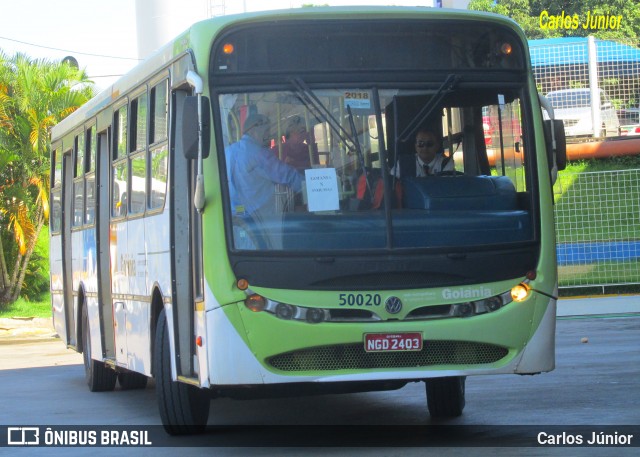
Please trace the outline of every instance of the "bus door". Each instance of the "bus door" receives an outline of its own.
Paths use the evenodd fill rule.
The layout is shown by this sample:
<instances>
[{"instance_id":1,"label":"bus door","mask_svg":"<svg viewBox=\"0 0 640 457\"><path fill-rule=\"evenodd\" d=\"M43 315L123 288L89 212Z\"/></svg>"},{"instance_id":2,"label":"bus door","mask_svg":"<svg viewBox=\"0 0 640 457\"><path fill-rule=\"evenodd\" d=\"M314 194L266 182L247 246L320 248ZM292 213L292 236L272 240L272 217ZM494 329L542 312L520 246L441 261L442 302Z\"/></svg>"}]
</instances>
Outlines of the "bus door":
<instances>
[{"instance_id":1,"label":"bus door","mask_svg":"<svg viewBox=\"0 0 640 457\"><path fill-rule=\"evenodd\" d=\"M100 328L101 332L103 353L103 358L114 360L115 358L112 297L111 290L110 231L109 225L110 215L110 166L109 141L110 131L107 130L98 134L97 139L97 172L99 185L96 190L97 197L96 231L98 256L97 260L98 268L98 285L97 283L99 302Z\"/></svg>"},{"instance_id":2,"label":"bus door","mask_svg":"<svg viewBox=\"0 0 640 457\"><path fill-rule=\"evenodd\" d=\"M127 302L125 298L129 291L128 264L127 246L128 246L126 221L114 222L112 221L110 225L110 250L112 255L111 262L111 280L114 332L114 339L115 359L117 364L123 366L127 366L128 356L126 325Z\"/></svg>"},{"instance_id":3,"label":"bus door","mask_svg":"<svg viewBox=\"0 0 640 457\"><path fill-rule=\"evenodd\" d=\"M52 311L54 327L57 333L62 336L66 334L66 322L64 304L64 289L62 255L62 206L63 184L62 180L63 176L63 156L61 145L53 147L51 179L51 190L50 235L50 283Z\"/></svg>"},{"instance_id":4,"label":"bus door","mask_svg":"<svg viewBox=\"0 0 640 457\"><path fill-rule=\"evenodd\" d=\"M192 248L192 228L194 208L192 200L191 161L185 158L181 146L181 138L174 137L174 149L176 153L171 155L172 167L172 173L170 178L173 182L171 194L171 232L172 256L171 260L172 276L174 280L173 295L172 299L174 306L173 316L176 365L178 375L185 376L191 376L194 370L193 363L193 357L194 309ZM177 118L176 125L182 125L182 107L188 94L184 91L180 90L173 93L173 114ZM181 134L178 129L176 136Z\"/></svg>"},{"instance_id":5,"label":"bus door","mask_svg":"<svg viewBox=\"0 0 640 457\"><path fill-rule=\"evenodd\" d=\"M66 330L65 335L67 346L73 347L77 346L76 336L75 307L73 289L71 243L71 229L73 213L73 155L70 149L63 154L63 169L62 202L62 222L61 226L62 236L62 262L63 268L62 272L64 296L64 310Z\"/></svg>"},{"instance_id":6,"label":"bus door","mask_svg":"<svg viewBox=\"0 0 640 457\"><path fill-rule=\"evenodd\" d=\"M114 111L112 144L110 149L112 153L110 159L110 191L111 199L110 203L109 246L111 265L111 290L112 296L115 348L115 358L118 365L127 366L128 360L127 337L127 309L130 292L130 283L129 276L135 265L135 261L129 251L127 226L128 192L127 188L129 176L127 132L128 120L128 105L124 103Z\"/></svg>"}]
</instances>

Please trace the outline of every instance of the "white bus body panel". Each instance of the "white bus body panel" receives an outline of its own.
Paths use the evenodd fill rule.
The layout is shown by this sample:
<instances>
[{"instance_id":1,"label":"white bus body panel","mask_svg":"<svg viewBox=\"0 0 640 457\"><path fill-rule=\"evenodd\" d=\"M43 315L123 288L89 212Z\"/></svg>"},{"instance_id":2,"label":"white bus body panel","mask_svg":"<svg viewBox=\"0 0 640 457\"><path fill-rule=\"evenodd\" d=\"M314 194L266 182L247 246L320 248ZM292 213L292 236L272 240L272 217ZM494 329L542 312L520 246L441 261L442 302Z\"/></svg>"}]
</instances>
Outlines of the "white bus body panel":
<instances>
[{"instance_id":1,"label":"white bus body panel","mask_svg":"<svg viewBox=\"0 0 640 457\"><path fill-rule=\"evenodd\" d=\"M55 235L50 237L50 284L52 307L52 313L54 329L62 339L66 333L66 326L64 305L63 284L61 235Z\"/></svg>"},{"instance_id":2,"label":"white bus body panel","mask_svg":"<svg viewBox=\"0 0 640 457\"><path fill-rule=\"evenodd\" d=\"M522 374L545 372L552 371L555 367L555 337L557 306L557 299L551 298L547 307L546 311L538 328L519 357L516 367L515 373ZM553 295L557 297L557 287Z\"/></svg>"},{"instance_id":3,"label":"white bus body panel","mask_svg":"<svg viewBox=\"0 0 640 457\"><path fill-rule=\"evenodd\" d=\"M151 296L153 288L157 285L165 297L171 295L171 258L169 232L169 212L167 208L163 212L153 215L112 223L110 245L113 304L114 310L116 363L120 366L151 376L152 344L151 340L154 329L150 329L151 315Z\"/></svg>"},{"instance_id":4,"label":"white bus body panel","mask_svg":"<svg viewBox=\"0 0 640 457\"><path fill-rule=\"evenodd\" d=\"M99 306L97 297L87 297L85 304L87 308L88 324L90 329L91 345L91 352L89 355L91 358L99 361L103 361L103 352L99 312ZM83 350L87 350L87 348L83 348Z\"/></svg>"},{"instance_id":5,"label":"white bus body panel","mask_svg":"<svg viewBox=\"0 0 640 457\"><path fill-rule=\"evenodd\" d=\"M171 296L172 292L171 271L170 234L169 200L167 195L166 207L164 212L144 218L145 228L146 272L147 276L147 290L150 294L155 284L159 285L162 292L165 296Z\"/></svg>"}]
</instances>

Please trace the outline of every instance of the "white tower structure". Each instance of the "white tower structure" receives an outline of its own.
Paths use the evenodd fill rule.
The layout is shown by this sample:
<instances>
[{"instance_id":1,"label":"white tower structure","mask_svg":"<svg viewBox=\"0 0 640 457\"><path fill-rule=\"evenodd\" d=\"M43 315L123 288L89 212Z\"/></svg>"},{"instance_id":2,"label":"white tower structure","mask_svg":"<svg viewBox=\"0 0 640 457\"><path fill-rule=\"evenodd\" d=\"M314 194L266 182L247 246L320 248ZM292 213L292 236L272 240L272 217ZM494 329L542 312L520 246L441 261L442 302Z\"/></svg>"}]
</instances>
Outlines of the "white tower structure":
<instances>
[{"instance_id":1,"label":"white tower structure","mask_svg":"<svg viewBox=\"0 0 640 457\"><path fill-rule=\"evenodd\" d=\"M209 17L209 0L136 0L136 14L138 57L142 59L146 58L161 46L175 37L186 29L193 23ZM225 3L219 1L215 3Z\"/></svg>"}]
</instances>

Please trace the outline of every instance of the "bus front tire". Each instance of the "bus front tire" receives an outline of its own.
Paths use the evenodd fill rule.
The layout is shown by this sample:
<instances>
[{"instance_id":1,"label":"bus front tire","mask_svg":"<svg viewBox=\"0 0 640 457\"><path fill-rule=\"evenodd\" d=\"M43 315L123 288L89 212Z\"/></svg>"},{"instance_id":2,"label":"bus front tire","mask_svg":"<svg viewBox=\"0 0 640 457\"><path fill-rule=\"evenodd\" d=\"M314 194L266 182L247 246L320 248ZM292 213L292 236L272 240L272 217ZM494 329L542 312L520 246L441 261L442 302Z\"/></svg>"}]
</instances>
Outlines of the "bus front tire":
<instances>
[{"instance_id":1,"label":"bus front tire","mask_svg":"<svg viewBox=\"0 0 640 457\"><path fill-rule=\"evenodd\" d=\"M458 377L449 377L426 379L425 381L428 409L432 418L453 418L461 415L465 405L465 385L466 377L460 376Z\"/></svg>"},{"instance_id":2,"label":"bus front tire","mask_svg":"<svg viewBox=\"0 0 640 457\"><path fill-rule=\"evenodd\" d=\"M85 377L90 391L95 392L112 391L115 387L117 376L116 372L105 365L104 362L98 361L91 358L91 340L86 303L83 303L82 310L82 327L83 349L83 360L85 372Z\"/></svg>"},{"instance_id":3,"label":"bus front tire","mask_svg":"<svg viewBox=\"0 0 640 457\"><path fill-rule=\"evenodd\" d=\"M201 433L205 430L209 414L210 404L210 397L208 391L181 382L171 381L171 358L168 329L165 311L162 310L158 320L155 338L154 351L154 370L156 382L156 394L161 420L166 432L172 435L181 435Z\"/></svg>"}]
</instances>

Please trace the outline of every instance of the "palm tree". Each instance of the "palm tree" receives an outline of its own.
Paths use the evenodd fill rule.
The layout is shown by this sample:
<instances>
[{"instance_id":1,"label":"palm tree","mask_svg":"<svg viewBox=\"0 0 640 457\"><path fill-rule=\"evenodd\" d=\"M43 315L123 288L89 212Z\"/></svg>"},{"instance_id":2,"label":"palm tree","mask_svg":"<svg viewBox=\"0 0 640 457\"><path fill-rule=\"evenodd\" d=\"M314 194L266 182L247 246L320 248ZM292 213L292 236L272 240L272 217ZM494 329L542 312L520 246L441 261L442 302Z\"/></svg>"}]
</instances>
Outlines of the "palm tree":
<instances>
[{"instance_id":1,"label":"palm tree","mask_svg":"<svg viewBox=\"0 0 640 457\"><path fill-rule=\"evenodd\" d=\"M29 261L34 250L38 236L48 219L49 203L49 177L50 149L49 136L50 128L79 107L93 96L93 86L85 72L67 64L40 60L33 60L21 53L9 58L0 52L0 222L0 227L8 233L0 233L0 255L0 305L14 301L19 297ZM7 268L12 262L13 268Z\"/></svg>"}]
</instances>

